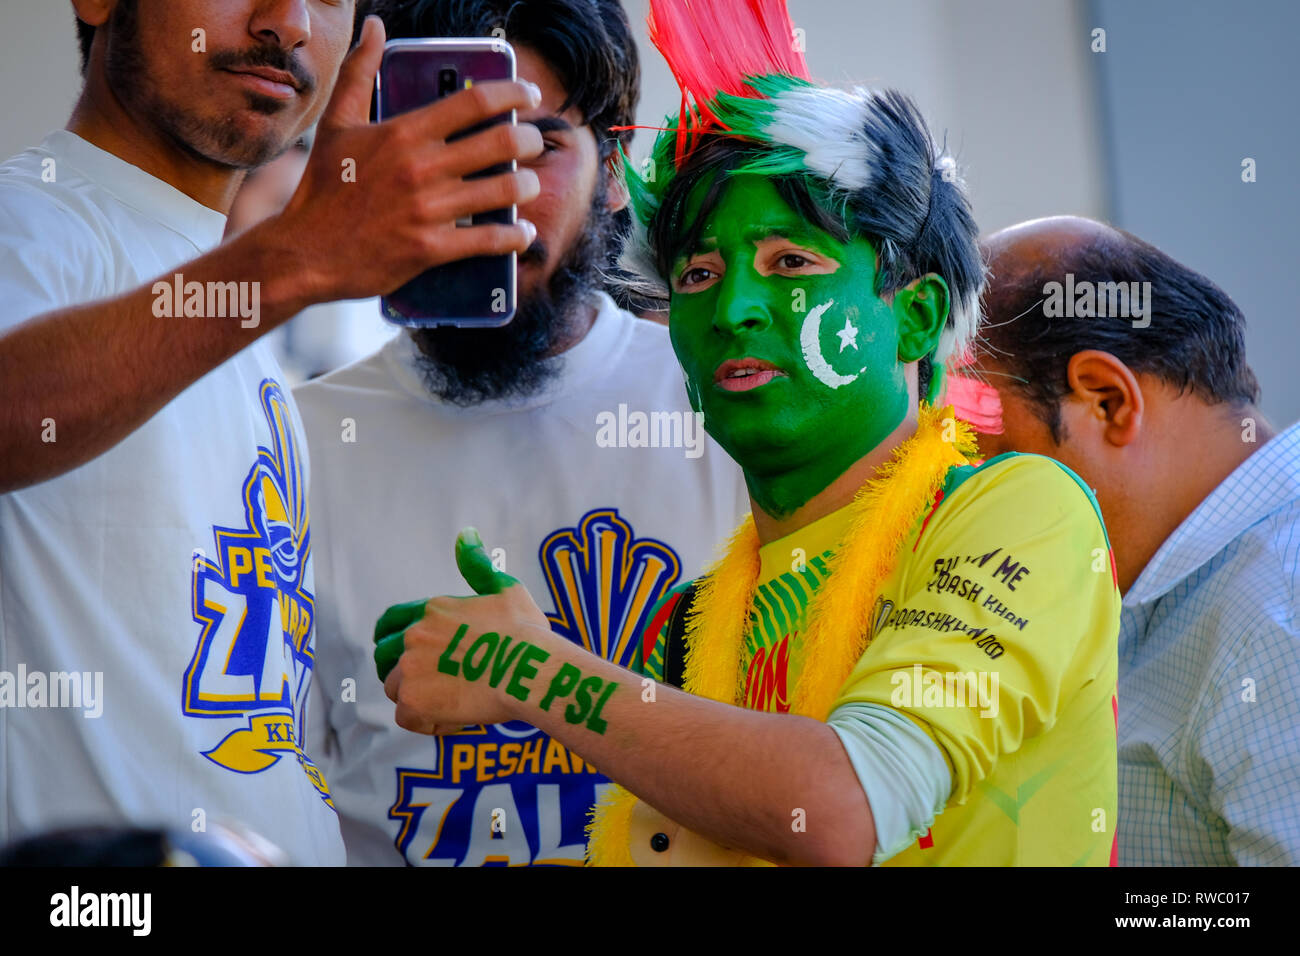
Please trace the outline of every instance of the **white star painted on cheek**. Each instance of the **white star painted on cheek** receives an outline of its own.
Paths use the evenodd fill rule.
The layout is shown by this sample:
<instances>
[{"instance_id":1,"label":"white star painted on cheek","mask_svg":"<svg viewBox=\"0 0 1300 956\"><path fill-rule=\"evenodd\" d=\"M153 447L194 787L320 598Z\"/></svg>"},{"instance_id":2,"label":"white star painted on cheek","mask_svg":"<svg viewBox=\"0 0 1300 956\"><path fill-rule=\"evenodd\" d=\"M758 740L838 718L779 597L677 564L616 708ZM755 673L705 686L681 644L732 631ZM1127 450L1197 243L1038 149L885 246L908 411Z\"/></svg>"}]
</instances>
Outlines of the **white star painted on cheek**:
<instances>
[{"instance_id":1,"label":"white star painted on cheek","mask_svg":"<svg viewBox=\"0 0 1300 956\"><path fill-rule=\"evenodd\" d=\"M840 340L840 353L850 346L857 351L857 342L858 328L852 325L851 320L847 318L846 319L844 328L836 333Z\"/></svg>"}]
</instances>

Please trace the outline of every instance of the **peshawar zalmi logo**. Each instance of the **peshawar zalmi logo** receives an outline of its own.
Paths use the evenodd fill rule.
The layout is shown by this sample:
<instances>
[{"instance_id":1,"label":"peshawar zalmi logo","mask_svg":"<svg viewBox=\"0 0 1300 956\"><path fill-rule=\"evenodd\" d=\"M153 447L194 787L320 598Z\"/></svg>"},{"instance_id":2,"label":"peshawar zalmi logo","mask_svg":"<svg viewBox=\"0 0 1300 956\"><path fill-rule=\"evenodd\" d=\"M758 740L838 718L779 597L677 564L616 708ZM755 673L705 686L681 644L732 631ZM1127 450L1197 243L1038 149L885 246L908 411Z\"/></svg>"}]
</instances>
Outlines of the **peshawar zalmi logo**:
<instances>
[{"instance_id":1,"label":"peshawar zalmi logo","mask_svg":"<svg viewBox=\"0 0 1300 956\"><path fill-rule=\"evenodd\" d=\"M247 718L245 725L229 732L202 754L218 765L238 773L255 774L270 768L287 755L296 759L326 802L332 805L324 778L302 751L302 719L313 668L314 599L304 583L311 545L306 489L287 401L278 383L268 378L260 384L260 400L272 437L272 448L261 447L242 485L244 527L213 527L216 555L195 554L193 565L193 618L202 628L195 651L182 682L182 704L185 715L202 718Z\"/></svg>"},{"instance_id":2,"label":"peshawar zalmi logo","mask_svg":"<svg viewBox=\"0 0 1300 956\"><path fill-rule=\"evenodd\" d=\"M680 560L670 546L653 538L636 538L632 528L613 507L591 510L581 518L576 527L560 529L545 538L538 554L554 602L555 612L546 614L553 630L598 655L624 666L631 661L653 608L680 576Z\"/></svg>"}]
</instances>

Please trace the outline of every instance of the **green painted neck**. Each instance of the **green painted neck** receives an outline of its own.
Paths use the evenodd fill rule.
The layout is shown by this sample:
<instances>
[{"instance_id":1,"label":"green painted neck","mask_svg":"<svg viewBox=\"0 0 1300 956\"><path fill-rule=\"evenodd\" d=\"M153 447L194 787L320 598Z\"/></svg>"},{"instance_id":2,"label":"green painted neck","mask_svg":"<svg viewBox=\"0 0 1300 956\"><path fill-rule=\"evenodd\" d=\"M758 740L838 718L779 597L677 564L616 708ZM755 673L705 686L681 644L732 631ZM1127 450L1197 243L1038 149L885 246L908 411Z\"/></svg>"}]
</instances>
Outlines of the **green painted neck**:
<instances>
[{"instance_id":1,"label":"green painted neck","mask_svg":"<svg viewBox=\"0 0 1300 956\"><path fill-rule=\"evenodd\" d=\"M904 407L888 419L877 419L869 423L855 422L859 441L841 440L850 436L826 435L822 453L806 461L781 468L759 471L740 462L748 490L755 504L771 517L778 520L786 519L826 490L858 462L869 455L903 423L907 413Z\"/></svg>"}]
</instances>

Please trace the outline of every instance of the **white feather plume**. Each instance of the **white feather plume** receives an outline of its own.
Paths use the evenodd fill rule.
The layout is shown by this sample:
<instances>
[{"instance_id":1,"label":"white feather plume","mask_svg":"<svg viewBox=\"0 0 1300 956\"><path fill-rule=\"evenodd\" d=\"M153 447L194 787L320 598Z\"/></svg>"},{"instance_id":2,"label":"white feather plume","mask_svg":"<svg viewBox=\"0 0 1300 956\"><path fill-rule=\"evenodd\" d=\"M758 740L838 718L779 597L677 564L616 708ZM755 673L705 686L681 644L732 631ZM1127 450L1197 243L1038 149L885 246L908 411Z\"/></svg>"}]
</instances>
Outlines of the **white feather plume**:
<instances>
[{"instance_id":1,"label":"white feather plume","mask_svg":"<svg viewBox=\"0 0 1300 956\"><path fill-rule=\"evenodd\" d=\"M831 88L801 86L781 93L775 97L771 120L764 131L775 141L799 150L805 154L805 165L811 171L846 190L857 191L865 188L871 183L876 165L877 149L865 134L871 92L863 87L848 91Z\"/></svg>"}]
</instances>

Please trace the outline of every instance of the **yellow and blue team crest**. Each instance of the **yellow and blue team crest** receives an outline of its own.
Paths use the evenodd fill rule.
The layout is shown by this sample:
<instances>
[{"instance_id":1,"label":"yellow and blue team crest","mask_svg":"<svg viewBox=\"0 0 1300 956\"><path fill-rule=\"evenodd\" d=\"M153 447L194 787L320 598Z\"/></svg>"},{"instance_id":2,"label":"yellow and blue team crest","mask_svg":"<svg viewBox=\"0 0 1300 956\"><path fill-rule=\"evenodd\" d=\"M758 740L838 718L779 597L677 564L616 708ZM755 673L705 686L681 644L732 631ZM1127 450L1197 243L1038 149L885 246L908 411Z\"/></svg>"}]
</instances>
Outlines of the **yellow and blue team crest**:
<instances>
[{"instance_id":1,"label":"yellow and blue team crest","mask_svg":"<svg viewBox=\"0 0 1300 956\"><path fill-rule=\"evenodd\" d=\"M668 545L652 538L637 539L629 523L613 508L603 508L587 512L575 527L562 529L549 535L541 545L539 557L556 610L547 616L553 630L603 658L627 667L631 663L653 608L680 576L680 559Z\"/></svg>"},{"instance_id":2,"label":"yellow and blue team crest","mask_svg":"<svg viewBox=\"0 0 1300 956\"><path fill-rule=\"evenodd\" d=\"M305 479L287 400L278 383L268 378L260 384L260 401L271 435L271 448L261 447L241 487L243 526L213 528L215 553L211 556L195 551L192 574L193 619L201 628L195 652L182 678L182 712L196 718L242 718L244 725L221 736L203 756L236 773L253 774L267 770L288 755L297 760L327 804L333 806L324 778L302 751L303 718L313 669L314 600L304 580L312 546Z\"/></svg>"}]
</instances>

